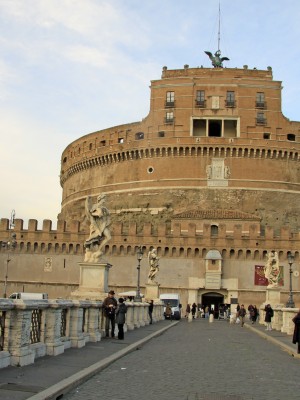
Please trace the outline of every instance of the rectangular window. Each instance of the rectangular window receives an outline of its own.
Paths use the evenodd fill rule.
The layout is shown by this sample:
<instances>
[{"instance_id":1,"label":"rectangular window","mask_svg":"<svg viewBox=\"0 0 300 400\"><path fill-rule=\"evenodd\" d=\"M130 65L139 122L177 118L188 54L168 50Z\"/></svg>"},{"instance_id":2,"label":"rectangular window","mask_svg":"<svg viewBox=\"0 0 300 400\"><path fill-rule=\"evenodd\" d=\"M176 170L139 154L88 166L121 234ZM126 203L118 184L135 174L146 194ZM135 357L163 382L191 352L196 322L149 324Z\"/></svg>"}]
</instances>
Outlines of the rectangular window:
<instances>
[{"instance_id":1,"label":"rectangular window","mask_svg":"<svg viewBox=\"0 0 300 400\"><path fill-rule=\"evenodd\" d=\"M174 121L174 113L172 112L167 112L166 115L165 122L168 123L173 123Z\"/></svg>"},{"instance_id":2,"label":"rectangular window","mask_svg":"<svg viewBox=\"0 0 300 400\"><path fill-rule=\"evenodd\" d=\"M257 119L256 124L259 125L265 125L266 123L266 119L264 113L265 112L257 112Z\"/></svg>"},{"instance_id":3,"label":"rectangular window","mask_svg":"<svg viewBox=\"0 0 300 400\"><path fill-rule=\"evenodd\" d=\"M163 131L159 131L158 133L158 137L163 138L161 137L165 137L165 132Z\"/></svg>"},{"instance_id":4,"label":"rectangular window","mask_svg":"<svg viewBox=\"0 0 300 400\"><path fill-rule=\"evenodd\" d=\"M140 140L144 139L144 133L142 132L137 132L135 135L135 140Z\"/></svg>"},{"instance_id":5,"label":"rectangular window","mask_svg":"<svg viewBox=\"0 0 300 400\"><path fill-rule=\"evenodd\" d=\"M196 95L196 105L199 107L203 107L204 109L205 105L205 91L203 90L197 90Z\"/></svg>"},{"instance_id":6,"label":"rectangular window","mask_svg":"<svg viewBox=\"0 0 300 400\"><path fill-rule=\"evenodd\" d=\"M256 108L265 108L265 99L264 92L257 92L256 95Z\"/></svg>"},{"instance_id":7,"label":"rectangular window","mask_svg":"<svg viewBox=\"0 0 300 400\"><path fill-rule=\"evenodd\" d=\"M227 91L226 98L226 107L235 107L235 92L233 91Z\"/></svg>"},{"instance_id":8,"label":"rectangular window","mask_svg":"<svg viewBox=\"0 0 300 400\"><path fill-rule=\"evenodd\" d=\"M175 93L173 92L167 92L166 95L166 107L174 107L175 103Z\"/></svg>"}]
</instances>

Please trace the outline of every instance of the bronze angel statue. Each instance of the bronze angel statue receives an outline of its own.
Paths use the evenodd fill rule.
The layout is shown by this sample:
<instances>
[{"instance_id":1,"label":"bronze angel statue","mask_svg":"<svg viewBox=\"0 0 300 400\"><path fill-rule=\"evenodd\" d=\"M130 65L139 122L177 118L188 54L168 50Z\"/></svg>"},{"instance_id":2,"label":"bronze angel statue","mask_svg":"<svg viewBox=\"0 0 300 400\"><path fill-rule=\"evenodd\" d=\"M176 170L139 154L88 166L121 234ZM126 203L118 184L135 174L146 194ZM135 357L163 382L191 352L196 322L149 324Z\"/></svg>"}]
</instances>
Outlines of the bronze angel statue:
<instances>
[{"instance_id":1,"label":"bronze angel statue","mask_svg":"<svg viewBox=\"0 0 300 400\"><path fill-rule=\"evenodd\" d=\"M205 51L205 52L209 57L212 62L213 67L216 68L223 68L223 61L229 60L229 58L225 57L221 57L221 51L219 50L217 50L214 55L210 52L209 51Z\"/></svg>"}]
</instances>

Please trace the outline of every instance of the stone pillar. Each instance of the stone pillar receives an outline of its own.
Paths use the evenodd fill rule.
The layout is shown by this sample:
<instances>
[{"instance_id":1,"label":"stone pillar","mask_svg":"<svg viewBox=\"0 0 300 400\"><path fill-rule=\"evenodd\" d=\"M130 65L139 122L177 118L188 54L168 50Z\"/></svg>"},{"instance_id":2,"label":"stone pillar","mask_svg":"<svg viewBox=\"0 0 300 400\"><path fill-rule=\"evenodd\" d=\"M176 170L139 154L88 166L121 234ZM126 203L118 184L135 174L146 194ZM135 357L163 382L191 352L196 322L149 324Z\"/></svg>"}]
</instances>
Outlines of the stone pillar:
<instances>
[{"instance_id":1,"label":"stone pillar","mask_svg":"<svg viewBox=\"0 0 300 400\"><path fill-rule=\"evenodd\" d=\"M151 284L149 283L145 285L145 299L149 301L150 300L155 300L159 299L159 284L154 284L156 283Z\"/></svg>"},{"instance_id":2,"label":"stone pillar","mask_svg":"<svg viewBox=\"0 0 300 400\"><path fill-rule=\"evenodd\" d=\"M83 311L82 302L74 300L73 303L73 307L70 311L70 326L69 331L71 343L72 347L80 348L84 346L85 346L84 328L83 325Z\"/></svg>"},{"instance_id":3,"label":"stone pillar","mask_svg":"<svg viewBox=\"0 0 300 400\"><path fill-rule=\"evenodd\" d=\"M89 309L88 316L87 329L89 336L89 340L92 342L97 342L101 340L101 333L99 328L101 327L102 309L101 307L102 303L100 302L96 302L96 301L91 303L91 307Z\"/></svg>"},{"instance_id":4,"label":"stone pillar","mask_svg":"<svg viewBox=\"0 0 300 400\"><path fill-rule=\"evenodd\" d=\"M145 325L149 325L150 324L149 311L148 313L149 307L149 303L143 303L143 318Z\"/></svg>"},{"instance_id":5,"label":"stone pillar","mask_svg":"<svg viewBox=\"0 0 300 400\"><path fill-rule=\"evenodd\" d=\"M140 327L146 326L145 325L145 315L144 313L145 309L145 305L142 303L140 303L138 307L138 319Z\"/></svg>"},{"instance_id":6,"label":"stone pillar","mask_svg":"<svg viewBox=\"0 0 300 400\"><path fill-rule=\"evenodd\" d=\"M134 330L135 326L134 325L134 307L132 302L126 302L127 308L126 319L127 329L130 330Z\"/></svg>"},{"instance_id":7,"label":"stone pillar","mask_svg":"<svg viewBox=\"0 0 300 400\"><path fill-rule=\"evenodd\" d=\"M8 351L10 352L11 356L11 365L16 366L23 366L31 364L34 362L35 355L34 351L30 347L30 335L31 319L32 311L24 308L23 302L20 300L16 302L21 302L21 304L16 304L15 309L11 311L7 317L6 326L9 325Z\"/></svg>"},{"instance_id":8,"label":"stone pillar","mask_svg":"<svg viewBox=\"0 0 300 400\"><path fill-rule=\"evenodd\" d=\"M283 314L282 309L275 308L273 311L274 311L274 315L272 319L272 329L278 330L280 331L282 326L283 316Z\"/></svg>"},{"instance_id":9,"label":"stone pillar","mask_svg":"<svg viewBox=\"0 0 300 400\"><path fill-rule=\"evenodd\" d=\"M270 304L273 309L276 308L280 308L284 306L284 305L280 303L280 288L278 287L267 287L266 292L266 300L264 304L264 305L269 304Z\"/></svg>"},{"instance_id":10,"label":"stone pillar","mask_svg":"<svg viewBox=\"0 0 300 400\"><path fill-rule=\"evenodd\" d=\"M288 335L292 335L294 331L294 326L295 326L292 320L298 312L300 310L297 308L282 308L283 314L283 324L281 330L281 332L287 333Z\"/></svg>"},{"instance_id":11,"label":"stone pillar","mask_svg":"<svg viewBox=\"0 0 300 400\"><path fill-rule=\"evenodd\" d=\"M109 290L108 287L108 277L109 269L111 266L110 264L105 262L101 263L81 262L79 264L80 270L80 274L79 289L71 293L71 298L77 299L94 300L102 300L106 297Z\"/></svg>"},{"instance_id":12,"label":"stone pillar","mask_svg":"<svg viewBox=\"0 0 300 400\"><path fill-rule=\"evenodd\" d=\"M133 320L134 328L138 328L140 327L139 318L139 303L134 303L133 310Z\"/></svg>"},{"instance_id":13,"label":"stone pillar","mask_svg":"<svg viewBox=\"0 0 300 400\"><path fill-rule=\"evenodd\" d=\"M13 300L7 299L1 299L0 302L1 307L2 315L0 315L1 320L1 324L4 330L5 331L1 334L4 334L4 338L3 349L0 353L0 368L4 368L10 365L11 363L11 357L9 351L8 352L9 347L8 347L10 335L11 335L10 330L10 322L9 324L10 318L11 310L13 310L14 306Z\"/></svg>"},{"instance_id":14,"label":"stone pillar","mask_svg":"<svg viewBox=\"0 0 300 400\"><path fill-rule=\"evenodd\" d=\"M49 307L46 311L46 318L45 316L46 321L45 326L44 339L46 346L46 354L55 356L63 353L65 348L64 349L64 344L61 339L61 329L62 309L58 303L54 300L49 300Z\"/></svg>"}]
</instances>

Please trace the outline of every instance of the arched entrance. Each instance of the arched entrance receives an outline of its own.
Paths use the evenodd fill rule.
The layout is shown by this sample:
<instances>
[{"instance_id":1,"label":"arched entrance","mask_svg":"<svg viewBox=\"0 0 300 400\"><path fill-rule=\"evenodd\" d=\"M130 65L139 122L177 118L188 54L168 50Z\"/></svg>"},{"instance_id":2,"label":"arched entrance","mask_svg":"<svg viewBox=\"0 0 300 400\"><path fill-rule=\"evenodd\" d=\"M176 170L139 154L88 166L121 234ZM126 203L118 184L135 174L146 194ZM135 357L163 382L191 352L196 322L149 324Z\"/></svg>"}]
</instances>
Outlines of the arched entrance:
<instances>
[{"instance_id":1,"label":"arched entrance","mask_svg":"<svg viewBox=\"0 0 300 400\"><path fill-rule=\"evenodd\" d=\"M202 295L202 297L201 302L204 309L205 309L206 306L209 306L212 311L213 308L214 312L214 317L217 318L218 318L219 310L219 305L224 303L224 295L221 294L216 292L209 292Z\"/></svg>"}]
</instances>

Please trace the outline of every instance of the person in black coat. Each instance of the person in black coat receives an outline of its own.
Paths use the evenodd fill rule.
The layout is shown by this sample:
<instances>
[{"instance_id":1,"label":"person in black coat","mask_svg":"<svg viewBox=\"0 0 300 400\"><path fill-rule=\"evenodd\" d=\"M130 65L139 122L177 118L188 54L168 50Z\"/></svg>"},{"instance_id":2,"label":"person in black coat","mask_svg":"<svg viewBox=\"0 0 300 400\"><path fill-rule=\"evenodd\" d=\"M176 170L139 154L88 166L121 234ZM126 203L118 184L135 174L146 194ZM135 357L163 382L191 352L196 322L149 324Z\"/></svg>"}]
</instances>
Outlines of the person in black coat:
<instances>
[{"instance_id":1,"label":"person in black coat","mask_svg":"<svg viewBox=\"0 0 300 400\"><path fill-rule=\"evenodd\" d=\"M295 326L293 336L293 342L294 344L298 343L298 346L297 353L300 354L300 310L292 320L294 322Z\"/></svg>"},{"instance_id":2,"label":"person in black coat","mask_svg":"<svg viewBox=\"0 0 300 400\"><path fill-rule=\"evenodd\" d=\"M267 326L266 330L272 330L271 324L271 320L274 314L273 310L270 304L267 304L265 307L265 318L266 326Z\"/></svg>"},{"instance_id":3,"label":"person in black coat","mask_svg":"<svg viewBox=\"0 0 300 400\"><path fill-rule=\"evenodd\" d=\"M118 326L118 339L120 340L124 340L124 326L126 319L127 306L125 305L124 300L123 298L119 298L119 303L116 312L116 322Z\"/></svg>"},{"instance_id":4,"label":"person in black coat","mask_svg":"<svg viewBox=\"0 0 300 400\"><path fill-rule=\"evenodd\" d=\"M153 320L152 322L152 316L154 304L153 300L150 300L149 305L148 312L150 320L150 324L152 324Z\"/></svg>"},{"instance_id":5,"label":"person in black coat","mask_svg":"<svg viewBox=\"0 0 300 400\"><path fill-rule=\"evenodd\" d=\"M111 323L111 337L114 338L115 334L114 335L115 325L115 311L117 307L117 301L114 297L115 293L113 290L109 290L108 297L105 298L102 306L105 313L106 318L105 323L105 327L106 337L109 337L109 329Z\"/></svg>"}]
</instances>

